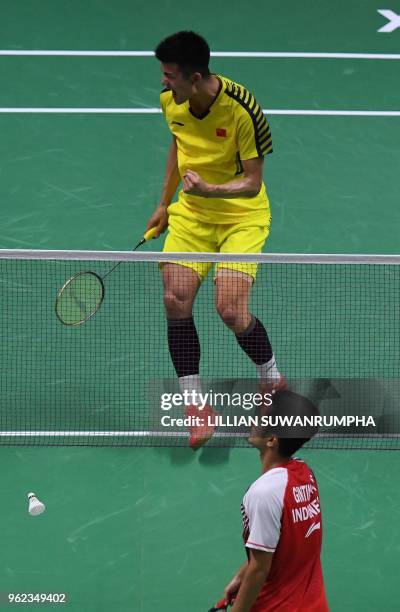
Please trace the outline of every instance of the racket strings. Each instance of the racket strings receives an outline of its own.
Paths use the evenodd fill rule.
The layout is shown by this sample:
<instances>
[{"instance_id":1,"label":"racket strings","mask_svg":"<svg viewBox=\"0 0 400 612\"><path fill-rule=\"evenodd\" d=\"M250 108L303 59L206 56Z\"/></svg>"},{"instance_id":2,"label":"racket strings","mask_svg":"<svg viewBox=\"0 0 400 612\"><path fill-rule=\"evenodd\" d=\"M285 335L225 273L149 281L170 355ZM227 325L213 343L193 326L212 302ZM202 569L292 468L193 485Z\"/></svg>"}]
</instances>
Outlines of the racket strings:
<instances>
[{"instance_id":1,"label":"racket strings","mask_svg":"<svg viewBox=\"0 0 400 612\"><path fill-rule=\"evenodd\" d=\"M56 314L60 321L66 325L78 325L86 321L90 318L97 312L101 305L104 297L104 286L101 278L93 272L81 272L68 280L57 296L56 305Z\"/></svg>"}]
</instances>

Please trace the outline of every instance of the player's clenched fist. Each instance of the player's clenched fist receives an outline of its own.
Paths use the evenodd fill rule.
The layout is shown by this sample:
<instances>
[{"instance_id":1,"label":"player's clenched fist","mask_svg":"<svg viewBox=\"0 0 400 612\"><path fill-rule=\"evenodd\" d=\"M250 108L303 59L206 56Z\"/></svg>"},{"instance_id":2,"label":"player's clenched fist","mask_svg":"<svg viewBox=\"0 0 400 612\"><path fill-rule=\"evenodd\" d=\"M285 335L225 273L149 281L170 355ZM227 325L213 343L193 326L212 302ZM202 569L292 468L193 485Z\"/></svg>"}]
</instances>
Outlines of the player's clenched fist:
<instances>
[{"instance_id":1,"label":"player's clenched fist","mask_svg":"<svg viewBox=\"0 0 400 612\"><path fill-rule=\"evenodd\" d=\"M188 169L183 177L183 191L186 193L206 197L209 191L209 185L201 178L199 174L194 171Z\"/></svg>"}]
</instances>

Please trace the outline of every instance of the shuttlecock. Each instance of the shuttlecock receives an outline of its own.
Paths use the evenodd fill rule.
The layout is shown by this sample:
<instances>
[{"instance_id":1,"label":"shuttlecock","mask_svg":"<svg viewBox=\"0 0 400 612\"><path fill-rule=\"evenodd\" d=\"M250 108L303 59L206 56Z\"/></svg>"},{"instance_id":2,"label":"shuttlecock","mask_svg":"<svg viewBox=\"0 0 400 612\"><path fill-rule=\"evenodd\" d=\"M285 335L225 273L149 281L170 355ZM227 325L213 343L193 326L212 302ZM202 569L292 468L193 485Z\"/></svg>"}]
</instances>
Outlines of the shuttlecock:
<instances>
[{"instance_id":1,"label":"shuttlecock","mask_svg":"<svg viewBox=\"0 0 400 612\"><path fill-rule=\"evenodd\" d=\"M45 504L44 504L40 501L38 499L34 493L30 492L28 495L29 508L29 512L32 516L36 516L42 514L45 510L46 509Z\"/></svg>"}]
</instances>

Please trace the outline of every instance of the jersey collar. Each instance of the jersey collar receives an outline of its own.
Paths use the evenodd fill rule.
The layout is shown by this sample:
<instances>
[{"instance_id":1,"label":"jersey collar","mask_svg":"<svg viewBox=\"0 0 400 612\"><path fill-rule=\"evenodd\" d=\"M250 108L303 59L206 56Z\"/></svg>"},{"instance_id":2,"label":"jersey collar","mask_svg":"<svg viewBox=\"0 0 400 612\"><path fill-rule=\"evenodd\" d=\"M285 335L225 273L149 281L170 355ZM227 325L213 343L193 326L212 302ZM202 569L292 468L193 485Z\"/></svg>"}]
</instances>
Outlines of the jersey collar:
<instances>
[{"instance_id":1,"label":"jersey collar","mask_svg":"<svg viewBox=\"0 0 400 612\"><path fill-rule=\"evenodd\" d=\"M214 76L218 79L219 83L219 88L216 94L209 107L200 115L196 115L190 107L190 104L189 107L189 111L195 119L201 120L205 118L210 112L211 107L215 104L220 97L223 87L223 83L221 78L217 75L212 73L212 76Z\"/></svg>"}]
</instances>

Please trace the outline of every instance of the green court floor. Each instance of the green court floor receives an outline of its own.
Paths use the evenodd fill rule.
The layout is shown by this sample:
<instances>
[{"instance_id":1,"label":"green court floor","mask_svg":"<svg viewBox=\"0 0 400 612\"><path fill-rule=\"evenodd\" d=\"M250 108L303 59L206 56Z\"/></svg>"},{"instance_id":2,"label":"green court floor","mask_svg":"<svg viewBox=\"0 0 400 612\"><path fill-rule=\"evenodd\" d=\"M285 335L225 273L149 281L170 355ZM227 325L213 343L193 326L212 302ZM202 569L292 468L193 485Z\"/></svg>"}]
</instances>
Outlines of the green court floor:
<instances>
[{"instance_id":1,"label":"green court floor","mask_svg":"<svg viewBox=\"0 0 400 612\"><path fill-rule=\"evenodd\" d=\"M114 449L16 448L0 451L4 465L1 516L4 532L1 559L1 590L68 592L71 598L67 608L76 612L178 610L207 611L244 557L241 541L240 503L242 494L259 470L257 454L251 450L204 449L198 456L188 449ZM397 455L388 453L311 451L301 454L315 470L319 480L325 528L323 561L330 610L371 611L380 603L383 609L395 612L398 589L395 560L399 553L397 518L400 499L399 489L392 485L397 465ZM32 488L48 505L47 513L34 519L27 514L24 496Z\"/></svg>"},{"instance_id":2,"label":"green court floor","mask_svg":"<svg viewBox=\"0 0 400 612\"><path fill-rule=\"evenodd\" d=\"M3 502L0 509L3 537L0 555L0 592L68 592L70 612L205 612L220 595L231 574L243 560L239 504L245 489L259 474L258 454L250 449L205 449L196 455L186 449L1 447ZM169 134L160 114L49 114L0 112L0 248L127 250L135 243L159 198ZM206 37L214 51L264 51L398 53L400 29L386 35L376 32L384 23L377 0L297 3L255 2L247 8L240 2L133 3L126 0L54 3L46 0L37 5L25 1L3 3L0 25L1 48L12 50L151 50L163 36L183 28L196 29ZM270 114L275 153L266 160L265 174L273 215L272 232L265 251L308 253L397 253L400 222L397 182L399 162L400 116L286 116ZM319 480L324 522L323 566L331 612L395 612L398 608L397 561L400 549L398 469L400 460L397 452L303 451ZM249 86L264 109L399 111L398 60L295 58L240 58L214 58L211 68ZM152 108L157 106L161 72L152 57L19 57L0 55L0 107L69 107ZM27 515L26 494L33 489L47 505L47 513L35 519ZM145 248L161 249L161 240ZM2 364L7 364L7 352L3 345Z\"/></svg>"}]
</instances>

